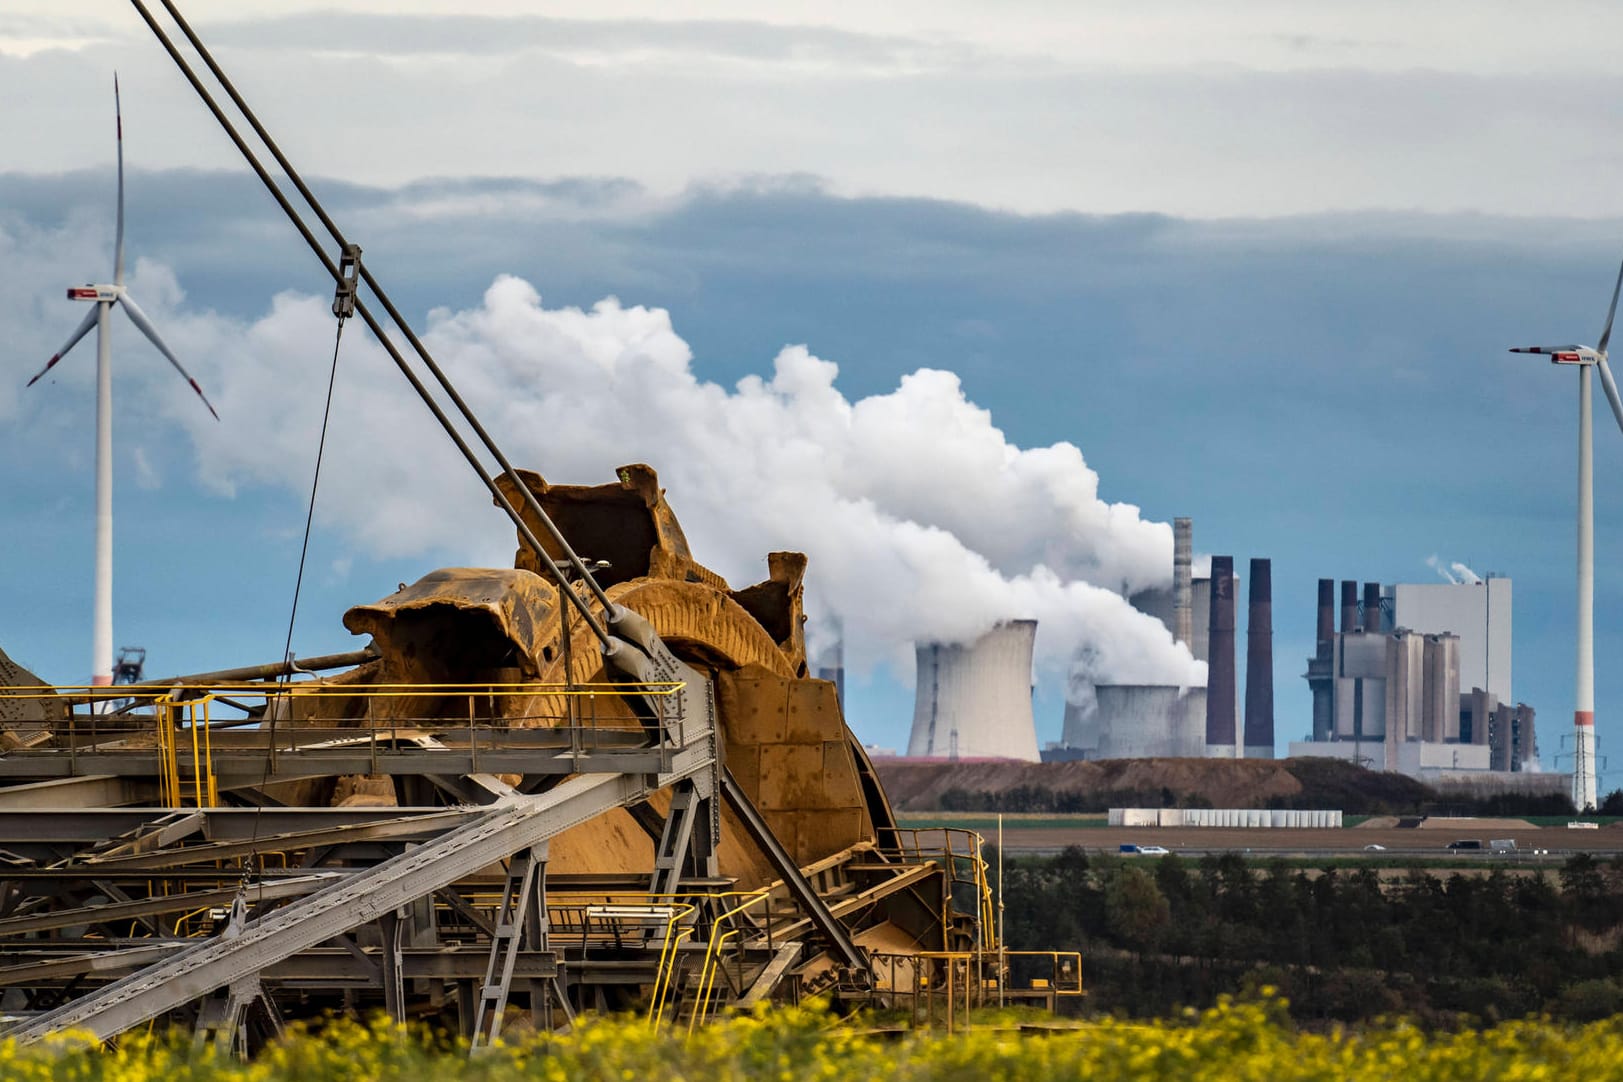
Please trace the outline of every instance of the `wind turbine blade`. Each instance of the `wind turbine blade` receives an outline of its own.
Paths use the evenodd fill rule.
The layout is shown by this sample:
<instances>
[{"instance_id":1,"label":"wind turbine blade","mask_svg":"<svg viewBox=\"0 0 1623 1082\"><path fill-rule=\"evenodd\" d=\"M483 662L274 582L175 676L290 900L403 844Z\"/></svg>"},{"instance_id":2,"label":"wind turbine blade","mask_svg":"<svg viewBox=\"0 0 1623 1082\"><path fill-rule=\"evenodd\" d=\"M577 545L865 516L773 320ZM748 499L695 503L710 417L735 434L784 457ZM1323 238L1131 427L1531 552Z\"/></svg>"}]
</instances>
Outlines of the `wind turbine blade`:
<instances>
[{"instance_id":1,"label":"wind turbine blade","mask_svg":"<svg viewBox=\"0 0 1623 1082\"><path fill-rule=\"evenodd\" d=\"M1620 290L1623 290L1623 264L1620 264L1619 274L1614 289L1605 325L1597 346L1597 350L1604 354L1606 351L1612 329L1618 302Z\"/></svg>"},{"instance_id":2,"label":"wind turbine blade","mask_svg":"<svg viewBox=\"0 0 1623 1082\"><path fill-rule=\"evenodd\" d=\"M51 357L42 370L32 377L26 386L31 386L53 368L86 334L96 324L100 308L100 304L91 307L85 318L59 350Z\"/></svg>"},{"instance_id":3,"label":"wind turbine blade","mask_svg":"<svg viewBox=\"0 0 1623 1082\"><path fill-rule=\"evenodd\" d=\"M114 81L115 99L115 116L117 139L117 202L115 248L115 265L114 284L122 284L124 265L124 226L125 214L123 154L121 108L117 75L115 71Z\"/></svg>"},{"instance_id":4,"label":"wind turbine blade","mask_svg":"<svg viewBox=\"0 0 1623 1082\"><path fill-rule=\"evenodd\" d=\"M1606 359L1603 355L1598 363L1599 370L1604 391L1621 430L1623 430L1623 400L1620 400L1619 393Z\"/></svg>"},{"instance_id":5,"label":"wind turbine blade","mask_svg":"<svg viewBox=\"0 0 1623 1082\"><path fill-rule=\"evenodd\" d=\"M134 324L169 361L196 393L215 418L219 421L219 416L198 384L163 341L150 321L132 298L126 293L121 293L118 302L124 306L126 313Z\"/></svg>"}]
</instances>

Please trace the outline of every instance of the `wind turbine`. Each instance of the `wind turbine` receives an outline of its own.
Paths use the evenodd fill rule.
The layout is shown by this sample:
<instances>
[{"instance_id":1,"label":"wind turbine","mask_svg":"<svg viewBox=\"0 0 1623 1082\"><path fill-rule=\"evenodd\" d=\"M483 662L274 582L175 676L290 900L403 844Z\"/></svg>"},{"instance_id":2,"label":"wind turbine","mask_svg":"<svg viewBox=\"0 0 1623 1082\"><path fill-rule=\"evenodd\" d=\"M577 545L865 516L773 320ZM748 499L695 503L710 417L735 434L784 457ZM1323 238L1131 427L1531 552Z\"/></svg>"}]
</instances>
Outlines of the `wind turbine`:
<instances>
[{"instance_id":1,"label":"wind turbine","mask_svg":"<svg viewBox=\"0 0 1623 1082\"><path fill-rule=\"evenodd\" d=\"M1579 812L1598 807L1595 755L1593 677L1593 481L1591 418L1592 411L1591 368L1598 368L1605 393L1619 425L1623 430L1623 404L1608 364L1607 350L1623 282L1621 265L1603 330L1596 347L1577 345L1512 348L1511 352L1549 355L1553 364L1576 366L1579 379L1579 439L1577 550L1577 647L1575 693L1575 758L1571 799Z\"/></svg>"},{"instance_id":2,"label":"wind turbine","mask_svg":"<svg viewBox=\"0 0 1623 1082\"><path fill-rule=\"evenodd\" d=\"M114 81L117 140L117 210L113 283L69 287L66 296L72 300L95 302L95 306L58 351L28 383L30 387L47 373L95 326L97 332L96 459L96 515L92 674L93 685L111 685L113 678L112 613L112 491L110 314L114 305L122 306L127 316L190 385L217 421L219 417L199 386L160 337L153 325L124 287L124 188L121 110L116 72Z\"/></svg>"}]
</instances>

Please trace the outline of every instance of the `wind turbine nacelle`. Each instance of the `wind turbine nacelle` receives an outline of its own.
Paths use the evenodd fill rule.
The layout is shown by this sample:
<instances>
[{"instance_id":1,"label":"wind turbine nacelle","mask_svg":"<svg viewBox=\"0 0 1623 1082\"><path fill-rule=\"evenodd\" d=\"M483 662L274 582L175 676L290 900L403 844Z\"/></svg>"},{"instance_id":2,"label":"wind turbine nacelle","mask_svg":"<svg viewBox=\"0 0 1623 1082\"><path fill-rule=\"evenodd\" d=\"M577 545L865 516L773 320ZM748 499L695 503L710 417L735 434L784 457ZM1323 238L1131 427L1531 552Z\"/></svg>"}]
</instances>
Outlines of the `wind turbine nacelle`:
<instances>
[{"instance_id":1,"label":"wind turbine nacelle","mask_svg":"<svg viewBox=\"0 0 1623 1082\"><path fill-rule=\"evenodd\" d=\"M1593 351L1585 349L1574 351L1560 351L1551 353L1551 363L1559 365L1573 365L1594 364L1598 358Z\"/></svg>"},{"instance_id":2,"label":"wind turbine nacelle","mask_svg":"<svg viewBox=\"0 0 1623 1082\"><path fill-rule=\"evenodd\" d=\"M116 302L119 298L120 290L117 286L109 285L91 285L69 287L67 291L67 299L91 302Z\"/></svg>"}]
</instances>

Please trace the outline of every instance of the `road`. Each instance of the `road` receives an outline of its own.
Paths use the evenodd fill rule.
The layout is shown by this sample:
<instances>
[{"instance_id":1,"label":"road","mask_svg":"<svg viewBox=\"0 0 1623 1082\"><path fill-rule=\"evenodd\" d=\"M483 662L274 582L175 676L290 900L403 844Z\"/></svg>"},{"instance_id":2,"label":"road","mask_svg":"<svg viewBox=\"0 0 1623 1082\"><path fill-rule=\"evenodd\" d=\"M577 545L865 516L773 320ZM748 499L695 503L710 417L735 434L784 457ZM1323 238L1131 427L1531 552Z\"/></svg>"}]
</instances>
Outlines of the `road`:
<instances>
[{"instance_id":1,"label":"road","mask_svg":"<svg viewBox=\"0 0 1623 1082\"><path fill-rule=\"evenodd\" d=\"M1175 853L1197 856L1209 853L1244 852L1256 857L1345 857L1455 859L1476 860L1494 857L1489 851L1450 851L1447 844L1460 839L1481 840L1485 846L1492 839L1513 838L1518 848L1514 859L1527 860L1541 849L1558 858L1580 851L1608 857L1623 853L1623 829L1574 830L1558 827L1497 828L1491 835L1463 830L1378 828L1304 829L1155 828L1037 826L1005 826L1003 843L1010 854L1056 853L1069 846L1115 852L1123 844L1160 845ZM988 842L995 841L995 832L982 830ZM1383 845L1383 850L1370 852L1367 845Z\"/></svg>"}]
</instances>

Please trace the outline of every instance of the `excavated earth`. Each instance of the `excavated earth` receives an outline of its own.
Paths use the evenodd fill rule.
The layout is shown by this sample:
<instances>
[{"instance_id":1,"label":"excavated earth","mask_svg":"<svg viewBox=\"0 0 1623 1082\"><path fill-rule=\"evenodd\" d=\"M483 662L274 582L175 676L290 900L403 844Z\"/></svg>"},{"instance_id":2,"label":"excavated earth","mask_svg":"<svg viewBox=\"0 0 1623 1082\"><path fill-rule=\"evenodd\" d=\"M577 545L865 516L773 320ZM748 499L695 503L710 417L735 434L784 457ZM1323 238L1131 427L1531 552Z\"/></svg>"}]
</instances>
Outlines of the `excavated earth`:
<instances>
[{"instance_id":1,"label":"excavated earth","mask_svg":"<svg viewBox=\"0 0 1623 1082\"><path fill-rule=\"evenodd\" d=\"M1303 806L1304 783L1281 760L1143 759L1033 763L998 760L944 762L876 758L875 765L894 806L901 811L941 810L947 794L1005 794L1022 789L1042 790L1060 796L1090 797L1105 800L1117 796L1137 796L1134 806L1144 806L1147 798L1154 797L1149 806L1186 806L1192 803L1219 808L1257 808L1273 806Z\"/></svg>"}]
</instances>

